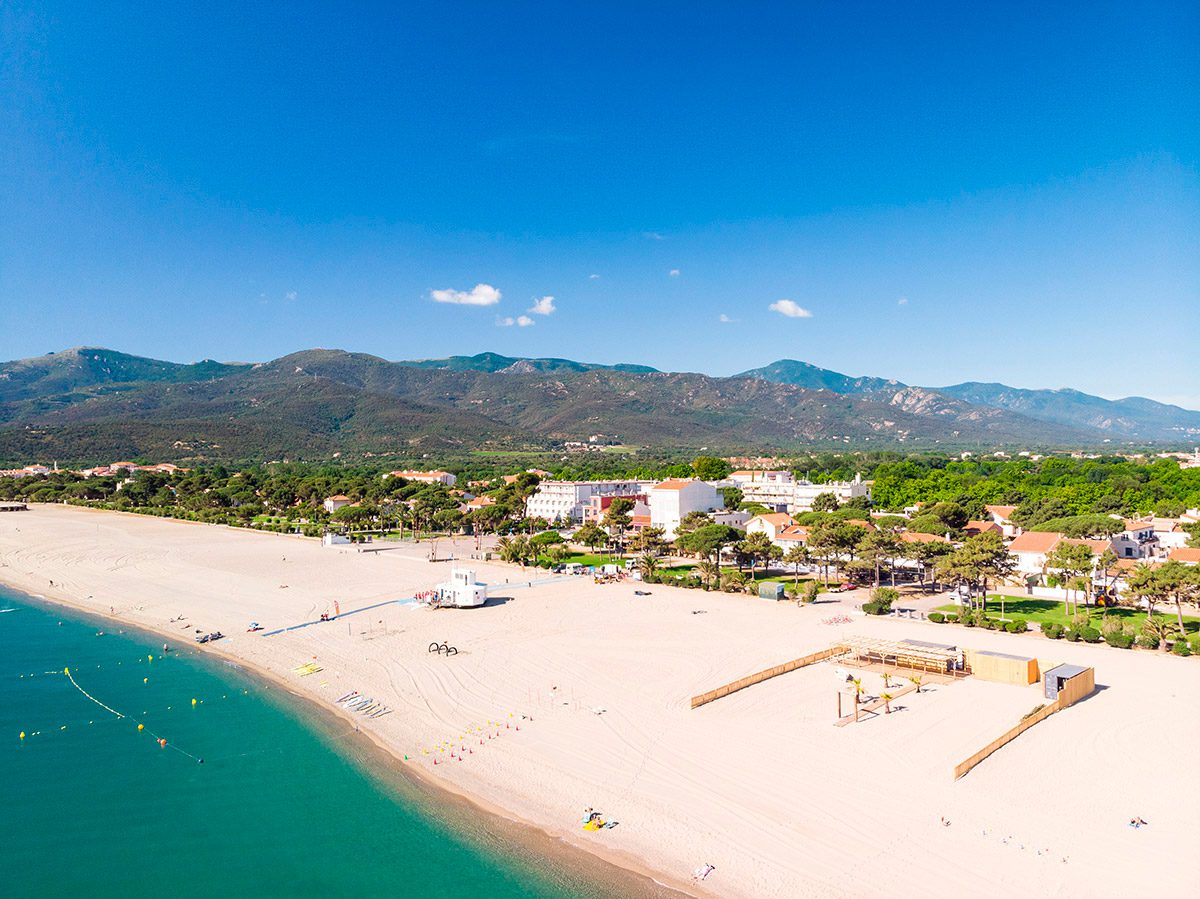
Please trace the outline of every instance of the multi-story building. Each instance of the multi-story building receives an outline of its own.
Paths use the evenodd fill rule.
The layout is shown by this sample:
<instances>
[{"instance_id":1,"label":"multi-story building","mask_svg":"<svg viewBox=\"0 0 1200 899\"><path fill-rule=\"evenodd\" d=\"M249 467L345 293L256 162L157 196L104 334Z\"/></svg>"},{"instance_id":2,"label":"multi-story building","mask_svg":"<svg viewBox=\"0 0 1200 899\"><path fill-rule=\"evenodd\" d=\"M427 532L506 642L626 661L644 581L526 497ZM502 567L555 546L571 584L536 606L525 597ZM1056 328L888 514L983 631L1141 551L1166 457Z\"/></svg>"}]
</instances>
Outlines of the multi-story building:
<instances>
[{"instance_id":1,"label":"multi-story building","mask_svg":"<svg viewBox=\"0 0 1200 899\"><path fill-rule=\"evenodd\" d=\"M589 497L583 505L583 512L582 519L585 524L590 523L599 524L607 513L613 501L618 498L628 499L634 503L636 508L641 505L640 513L648 515L647 496L643 493L635 495L615 494L595 494ZM630 514L639 514L635 511Z\"/></svg>"},{"instance_id":2,"label":"multi-story building","mask_svg":"<svg viewBox=\"0 0 1200 899\"><path fill-rule=\"evenodd\" d=\"M696 479L671 478L655 485L647 491L651 527L663 528L665 539L674 539L678 527L683 517L692 512L717 512L724 508L723 497L714 486L707 482Z\"/></svg>"},{"instance_id":3,"label":"multi-story building","mask_svg":"<svg viewBox=\"0 0 1200 899\"><path fill-rule=\"evenodd\" d=\"M543 518L552 523L565 524L584 521L585 505L594 497L612 497L621 496L636 499L646 494L648 488L654 485L653 481L612 480L602 481L565 481L545 480L539 483L537 490L526 502L526 514L530 517Z\"/></svg>"},{"instance_id":4,"label":"multi-story building","mask_svg":"<svg viewBox=\"0 0 1200 899\"><path fill-rule=\"evenodd\" d=\"M389 473L383 477L403 478L408 481L423 483L441 483L452 487L456 482L456 476L451 473L439 470L429 471L396 470Z\"/></svg>"},{"instance_id":5,"label":"multi-story building","mask_svg":"<svg viewBox=\"0 0 1200 899\"><path fill-rule=\"evenodd\" d=\"M811 511L816 497L825 493L832 493L841 504L858 497L871 498L870 485L857 476L853 481L816 484L806 480L796 480L787 472L766 472L754 473L736 472L737 475L750 474L773 475L779 476L738 480L730 479L743 493L744 501L757 503L773 510L795 514Z\"/></svg>"}]
</instances>

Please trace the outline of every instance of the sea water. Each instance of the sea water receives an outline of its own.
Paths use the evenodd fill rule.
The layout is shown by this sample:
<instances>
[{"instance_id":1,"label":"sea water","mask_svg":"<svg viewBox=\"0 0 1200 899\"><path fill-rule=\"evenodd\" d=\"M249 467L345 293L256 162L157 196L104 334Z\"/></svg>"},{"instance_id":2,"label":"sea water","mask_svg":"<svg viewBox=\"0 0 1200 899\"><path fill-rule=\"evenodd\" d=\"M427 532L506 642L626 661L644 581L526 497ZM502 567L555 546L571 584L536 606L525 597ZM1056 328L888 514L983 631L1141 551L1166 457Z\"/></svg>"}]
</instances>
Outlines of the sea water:
<instances>
[{"instance_id":1,"label":"sea water","mask_svg":"<svg viewBox=\"0 0 1200 899\"><path fill-rule=\"evenodd\" d=\"M163 655L161 637L126 631L96 618L41 605L0 587L0 623L0 894L10 899L39 896L136 897L301 896L543 897L641 895L657 891L579 874L570 861L537 856L489 817L387 773L387 767L345 723L316 719L281 689L186 645ZM68 667L78 687L62 672Z\"/></svg>"}]
</instances>

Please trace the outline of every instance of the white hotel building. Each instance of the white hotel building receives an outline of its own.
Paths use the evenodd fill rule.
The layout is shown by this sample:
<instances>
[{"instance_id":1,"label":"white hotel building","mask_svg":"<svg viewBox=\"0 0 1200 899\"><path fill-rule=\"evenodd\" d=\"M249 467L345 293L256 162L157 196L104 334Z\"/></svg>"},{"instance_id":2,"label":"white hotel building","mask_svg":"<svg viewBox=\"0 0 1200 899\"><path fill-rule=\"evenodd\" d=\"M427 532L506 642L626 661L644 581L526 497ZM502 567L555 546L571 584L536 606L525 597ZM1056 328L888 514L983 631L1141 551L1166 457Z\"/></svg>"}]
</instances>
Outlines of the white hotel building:
<instances>
[{"instance_id":1,"label":"white hotel building","mask_svg":"<svg viewBox=\"0 0 1200 899\"><path fill-rule=\"evenodd\" d=\"M841 504L858 497L871 498L870 485L857 476L853 481L815 484L806 480L797 480L790 471L735 471L727 479L727 483L742 490L744 501L758 503L776 511L798 514L812 510L813 502L818 495L831 492Z\"/></svg>"},{"instance_id":2,"label":"white hotel building","mask_svg":"<svg viewBox=\"0 0 1200 899\"><path fill-rule=\"evenodd\" d=\"M526 502L526 516L543 518L550 522L563 524L582 521L584 517L584 508L593 496L624 496L632 498L646 494L649 488L655 485L656 481L632 481L622 480L600 481L562 481L544 480L539 484L536 492Z\"/></svg>"}]
</instances>

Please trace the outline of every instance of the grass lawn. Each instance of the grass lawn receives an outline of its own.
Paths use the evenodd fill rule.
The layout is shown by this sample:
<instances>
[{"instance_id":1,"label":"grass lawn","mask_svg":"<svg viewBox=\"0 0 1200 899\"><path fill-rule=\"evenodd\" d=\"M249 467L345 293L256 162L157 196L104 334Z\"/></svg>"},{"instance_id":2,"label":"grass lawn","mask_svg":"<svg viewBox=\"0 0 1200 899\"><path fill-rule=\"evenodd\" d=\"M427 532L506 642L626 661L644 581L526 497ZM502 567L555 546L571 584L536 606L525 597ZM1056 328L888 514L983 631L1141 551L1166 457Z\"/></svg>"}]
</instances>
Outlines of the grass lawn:
<instances>
[{"instance_id":1,"label":"grass lawn","mask_svg":"<svg viewBox=\"0 0 1200 899\"><path fill-rule=\"evenodd\" d=\"M1071 624L1062 601L1037 598L1004 596L1004 618L1021 617L1031 622L1059 624L1066 627ZM1144 610L1124 607L1107 609L1107 614L1131 624L1139 630L1148 615ZM1098 629L1105 616L1105 609L1100 607L1087 607L1080 604L1080 614L1089 614L1093 625ZM991 593L988 597L987 612L991 617L1000 617L1000 595ZM1174 604L1156 606L1156 613L1173 621L1177 619ZM1185 616L1184 620L1188 633L1200 632L1200 618ZM939 606L936 611L961 613L962 607L956 604Z\"/></svg>"},{"instance_id":2,"label":"grass lawn","mask_svg":"<svg viewBox=\"0 0 1200 899\"><path fill-rule=\"evenodd\" d=\"M578 552L571 552L564 556L559 564L577 563L586 566L598 567L605 564L612 564L623 565L625 561L612 554L601 554ZM542 555L540 559L546 559Z\"/></svg>"}]
</instances>

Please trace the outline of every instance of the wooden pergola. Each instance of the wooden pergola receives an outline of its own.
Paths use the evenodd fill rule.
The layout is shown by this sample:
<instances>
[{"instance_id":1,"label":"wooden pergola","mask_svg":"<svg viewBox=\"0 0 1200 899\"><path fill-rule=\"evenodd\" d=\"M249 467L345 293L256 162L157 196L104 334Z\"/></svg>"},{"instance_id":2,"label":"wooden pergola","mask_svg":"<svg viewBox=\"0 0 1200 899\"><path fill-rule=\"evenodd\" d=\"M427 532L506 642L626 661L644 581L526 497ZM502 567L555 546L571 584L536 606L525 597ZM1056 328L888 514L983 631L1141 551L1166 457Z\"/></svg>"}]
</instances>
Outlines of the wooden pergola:
<instances>
[{"instance_id":1,"label":"wooden pergola","mask_svg":"<svg viewBox=\"0 0 1200 899\"><path fill-rule=\"evenodd\" d=\"M853 660L865 664L877 664L956 677L970 672L959 668L960 653L958 649L913 641L895 641L869 637L852 636L841 639L837 644L842 651L839 655L832 657L831 661L842 661Z\"/></svg>"}]
</instances>

